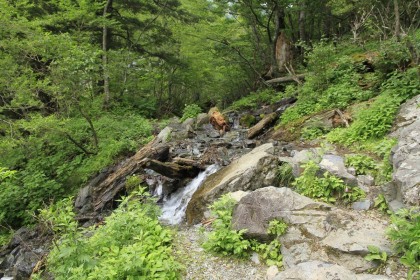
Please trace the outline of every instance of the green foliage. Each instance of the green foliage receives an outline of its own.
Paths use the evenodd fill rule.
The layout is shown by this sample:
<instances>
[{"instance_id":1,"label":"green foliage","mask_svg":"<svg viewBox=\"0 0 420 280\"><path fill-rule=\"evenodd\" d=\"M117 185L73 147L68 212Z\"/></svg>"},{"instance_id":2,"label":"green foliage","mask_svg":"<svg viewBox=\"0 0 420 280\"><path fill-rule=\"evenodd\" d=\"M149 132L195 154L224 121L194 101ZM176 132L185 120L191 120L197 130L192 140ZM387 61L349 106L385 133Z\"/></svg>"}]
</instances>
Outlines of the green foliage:
<instances>
[{"instance_id":1,"label":"green foliage","mask_svg":"<svg viewBox=\"0 0 420 280\"><path fill-rule=\"evenodd\" d=\"M269 222L269 226L267 232L270 234L272 234L278 237L284 234L287 230L288 225L283 221L275 219Z\"/></svg>"},{"instance_id":2,"label":"green foliage","mask_svg":"<svg viewBox=\"0 0 420 280\"><path fill-rule=\"evenodd\" d=\"M374 203L374 207L376 208L382 212L387 213L389 212L389 208L385 198L383 194L380 194L375 198Z\"/></svg>"},{"instance_id":3,"label":"green foliage","mask_svg":"<svg viewBox=\"0 0 420 280\"><path fill-rule=\"evenodd\" d=\"M277 172L277 176L279 179L279 186L290 186L294 180L293 169L292 165L288 163L283 163L283 164L279 166Z\"/></svg>"},{"instance_id":4,"label":"green foliage","mask_svg":"<svg viewBox=\"0 0 420 280\"><path fill-rule=\"evenodd\" d=\"M305 169L301 176L298 177L292 184L300 194L312 198L318 199L325 202L334 203L338 200L341 200L345 202L351 202L356 201L365 196L364 192L359 187L351 188L344 184L342 180L326 172L320 177L318 177L319 166L311 160L304 167Z\"/></svg>"},{"instance_id":5,"label":"green foliage","mask_svg":"<svg viewBox=\"0 0 420 280\"><path fill-rule=\"evenodd\" d=\"M71 204L67 201L61 202L65 205L64 210L60 210L58 206L52 206L52 210L45 210L42 214L46 222L51 224L53 229L57 229L61 236L59 240L49 254L47 264L47 271L53 274L56 279L180 279L180 264L173 258L171 249L172 236L170 231L159 224L157 206L146 196L146 192L142 189L129 197L123 199L118 209L104 220L104 225L97 228L80 229L75 226L70 212Z\"/></svg>"},{"instance_id":6,"label":"green foliage","mask_svg":"<svg viewBox=\"0 0 420 280\"><path fill-rule=\"evenodd\" d=\"M133 175L131 176L130 176L126 179L125 186L126 190L130 192L135 189L139 187L141 183L141 180L139 176Z\"/></svg>"},{"instance_id":7,"label":"green foliage","mask_svg":"<svg viewBox=\"0 0 420 280\"><path fill-rule=\"evenodd\" d=\"M285 97L280 93L276 92L272 89L266 89L256 92L252 92L248 95L232 103L232 104L228 109L239 111L243 110L254 109L258 108L264 105L268 105L273 104L279 101Z\"/></svg>"},{"instance_id":8,"label":"green foliage","mask_svg":"<svg viewBox=\"0 0 420 280\"><path fill-rule=\"evenodd\" d=\"M203 111L202 110L197 104L188 104L190 105L186 105L183 110L183 115L181 119L182 122L189 118L194 118Z\"/></svg>"},{"instance_id":9,"label":"green foliage","mask_svg":"<svg viewBox=\"0 0 420 280\"><path fill-rule=\"evenodd\" d=\"M207 250L225 255L232 255L238 257L249 257L251 250L256 252L266 261L267 265L276 265L280 267L282 266L282 256L280 252L281 245L277 238L287 231L287 224L279 220L274 220L270 221L266 232L274 236L274 240L267 244L259 242L256 240L248 240L243 237L244 230L238 231L232 230L231 224L233 208L236 203L228 194L223 196L210 206L212 213L216 218L213 224L213 230L209 235L207 240L203 243L203 247Z\"/></svg>"},{"instance_id":10,"label":"green foliage","mask_svg":"<svg viewBox=\"0 0 420 280\"><path fill-rule=\"evenodd\" d=\"M392 225L389 228L387 233L389 237L394 244L394 248L398 254L402 254L401 261L402 263L410 268L409 279L416 274L420 273L420 214L419 209L411 208L413 209L403 209L391 216Z\"/></svg>"},{"instance_id":11,"label":"green foliage","mask_svg":"<svg viewBox=\"0 0 420 280\"><path fill-rule=\"evenodd\" d=\"M387 253L383 251L381 252L379 248L375 246L371 245L368 245L368 247L369 253L363 258L368 261L377 261L382 264L383 264L387 261L388 257Z\"/></svg>"},{"instance_id":12,"label":"green foliage","mask_svg":"<svg viewBox=\"0 0 420 280\"><path fill-rule=\"evenodd\" d=\"M363 175L370 174L374 173L377 168L376 162L370 157L366 155L358 154L354 155L347 155L345 161L346 166L350 167L354 167L357 175Z\"/></svg>"},{"instance_id":13,"label":"green foliage","mask_svg":"<svg viewBox=\"0 0 420 280\"><path fill-rule=\"evenodd\" d=\"M320 127L306 127L302 129L301 134L302 139L307 140L312 140L317 138L325 134L325 131Z\"/></svg>"},{"instance_id":14,"label":"green foliage","mask_svg":"<svg viewBox=\"0 0 420 280\"><path fill-rule=\"evenodd\" d=\"M25 120L16 121L13 126L13 137L7 136L0 138L0 165L15 170L12 177L10 171L2 170L0 184L2 191L0 195L0 223L17 227L33 221L31 213L37 211L44 203L61 198L73 193L94 174L104 168L114 163L119 157L131 154L137 150L140 145L145 143L151 133L151 124L141 116L127 113L123 115L104 114L92 121L98 142L96 147L92 129L84 118L62 118L54 116L44 117L35 115Z\"/></svg>"},{"instance_id":15,"label":"green foliage","mask_svg":"<svg viewBox=\"0 0 420 280\"><path fill-rule=\"evenodd\" d=\"M207 250L225 255L233 255L239 257L248 257L250 251L251 243L243 237L244 230L236 231L231 228L232 212L236 201L229 196L231 195L224 195L210 206L212 213L216 218L213 224L213 230L209 235L207 240L203 243L203 247Z\"/></svg>"}]
</instances>

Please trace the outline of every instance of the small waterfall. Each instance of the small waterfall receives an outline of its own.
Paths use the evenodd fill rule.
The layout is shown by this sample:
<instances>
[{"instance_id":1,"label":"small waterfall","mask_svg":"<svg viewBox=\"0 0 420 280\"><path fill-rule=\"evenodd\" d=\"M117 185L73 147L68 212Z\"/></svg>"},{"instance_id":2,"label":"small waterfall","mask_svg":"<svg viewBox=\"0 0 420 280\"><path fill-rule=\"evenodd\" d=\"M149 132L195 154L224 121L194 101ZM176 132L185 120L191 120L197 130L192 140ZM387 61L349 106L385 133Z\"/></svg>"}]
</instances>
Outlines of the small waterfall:
<instances>
[{"instance_id":1,"label":"small waterfall","mask_svg":"<svg viewBox=\"0 0 420 280\"><path fill-rule=\"evenodd\" d=\"M187 205L195 191L199 188L205 179L210 175L214 173L219 169L219 165L210 165L206 170L202 172L187 185L173 193L168 200L164 201L162 207L162 214L160 220L173 225L178 224L182 222L184 218Z\"/></svg>"}]
</instances>

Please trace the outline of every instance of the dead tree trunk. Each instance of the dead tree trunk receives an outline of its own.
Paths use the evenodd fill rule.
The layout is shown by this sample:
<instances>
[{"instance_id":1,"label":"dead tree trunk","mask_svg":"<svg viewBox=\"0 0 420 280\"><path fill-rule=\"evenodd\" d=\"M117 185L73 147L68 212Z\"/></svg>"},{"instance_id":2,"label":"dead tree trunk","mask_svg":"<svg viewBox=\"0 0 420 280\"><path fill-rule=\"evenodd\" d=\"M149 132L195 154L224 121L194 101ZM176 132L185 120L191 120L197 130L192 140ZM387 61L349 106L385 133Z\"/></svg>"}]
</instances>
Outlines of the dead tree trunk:
<instances>
[{"instance_id":1,"label":"dead tree trunk","mask_svg":"<svg viewBox=\"0 0 420 280\"><path fill-rule=\"evenodd\" d=\"M278 116L276 112L275 112L266 116L254 126L249 129L248 132L248 136L247 134L248 139L252 139L259 135L263 132L263 130L269 126L276 120L277 120Z\"/></svg>"},{"instance_id":2,"label":"dead tree trunk","mask_svg":"<svg viewBox=\"0 0 420 280\"><path fill-rule=\"evenodd\" d=\"M178 178L182 179L187 177L192 178L196 177L200 171L200 169L196 167L192 166L189 166L181 165L171 162L163 162L156 160L149 160L144 166L150 169L151 169L160 174L170 178Z\"/></svg>"}]
</instances>

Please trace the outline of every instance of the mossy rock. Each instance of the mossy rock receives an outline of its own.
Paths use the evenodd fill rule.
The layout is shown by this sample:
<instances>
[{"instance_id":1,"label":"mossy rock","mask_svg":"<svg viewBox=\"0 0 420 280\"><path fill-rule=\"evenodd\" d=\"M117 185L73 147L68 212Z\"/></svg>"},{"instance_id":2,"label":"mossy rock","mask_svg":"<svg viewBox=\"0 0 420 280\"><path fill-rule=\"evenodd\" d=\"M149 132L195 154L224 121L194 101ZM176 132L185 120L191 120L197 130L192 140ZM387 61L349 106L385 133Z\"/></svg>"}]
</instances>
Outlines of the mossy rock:
<instances>
[{"instance_id":1,"label":"mossy rock","mask_svg":"<svg viewBox=\"0 0 420 280\"><path fill-rule=\"evenodd\" d=\"M248 128L252 126L256 123L256 117L250 114L246 114L241 117L239 121L241 126L245 127L249 127Z\"/></svg>"}]
</instances>

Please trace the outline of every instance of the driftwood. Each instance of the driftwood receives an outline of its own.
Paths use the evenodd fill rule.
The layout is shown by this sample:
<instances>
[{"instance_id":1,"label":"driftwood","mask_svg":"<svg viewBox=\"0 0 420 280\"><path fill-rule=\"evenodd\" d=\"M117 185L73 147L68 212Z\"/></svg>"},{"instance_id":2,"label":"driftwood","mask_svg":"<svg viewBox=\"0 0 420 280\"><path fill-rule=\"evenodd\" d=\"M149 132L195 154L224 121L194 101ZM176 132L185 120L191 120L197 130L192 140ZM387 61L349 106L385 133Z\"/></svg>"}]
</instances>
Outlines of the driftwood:
<instances>
[{"instance_id":1,"label":"driftwood","mask_svg":"<svg viewBox=\"0 0 420 280\"><path fill-rule=\"evenodd\" d=\"M107 205L111 204L113 201L115 196L122 190L125 185L125 181L126 177L133 174L139 170L151 159L163 161L167 159L169 155L169 145L161 144L159 139L156 138L141 149L133 156L115 168L114 168L105 176L96 184L91 186L92 188L92 205L95 212L102 210Z\"/></svg>"},{"instance_id":2,"label":"driftwood","mask_svg":"<svg viewBox=\"0 0 420 280\"><path fill-rule=\"evenodd\" d=\"M298 80L303 80L305 78L305 74L298 74L298 75L275 78L270 80L267 80L266 83L270 84L277 83L292 82L292 81L296 82Z\"/></svg>"},{"instance_id":3,"label":"driftwood","mask_svg":"<svg viewBox=\"0 0 420 280\"><path fill-rule=\"evenodd\" d=\"M275 112L266 116L254 126L249 129L248 132L248 136L247 134L248 139L252 139L261 134L265 128L269 126L278 118L278 114Z\"/></svg>"},{"instance_id":4,"label":"driftwood","mask_svg":"<svg viewBox=\"0 0 420 280\"><path fill-rule=\"evenodd\" d=\"M214 128L214 129L218 130L220 135L223 135L225 132L230 130L230 127L228 123L224 117L219 111L217 107L212 107L214 108L211 108L208 114L210 119L210 123Z\"/></svg>"},{"instance_id":5,"label":"driftwood","mask_svg":"<svg viewBox=\"0 0 420 280\"><path fill-rule=\"evenodd\" d=\"M163 175L170 178L179 178L181 179L187 177L193 178L193 177L197 176L200 171L200 169L196 167L192 166L189 166L181 165L171 162L163 162L156 160L150 160L144 166L148 168L154 170L154 171Z\"/></svg>"}]
</instances>

